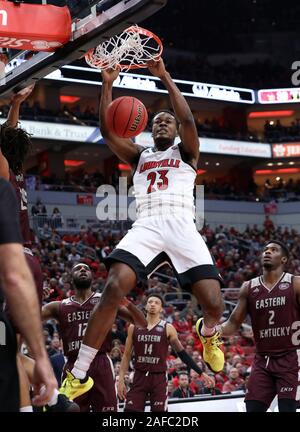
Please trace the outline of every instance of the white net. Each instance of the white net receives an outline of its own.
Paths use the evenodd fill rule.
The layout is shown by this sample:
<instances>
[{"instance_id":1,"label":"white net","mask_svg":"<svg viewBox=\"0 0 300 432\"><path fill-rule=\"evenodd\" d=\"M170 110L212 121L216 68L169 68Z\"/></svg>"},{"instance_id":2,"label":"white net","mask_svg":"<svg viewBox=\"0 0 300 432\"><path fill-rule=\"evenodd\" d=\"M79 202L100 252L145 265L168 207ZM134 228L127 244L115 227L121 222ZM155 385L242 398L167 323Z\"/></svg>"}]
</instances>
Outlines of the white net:
<instances>
[{"instance_id":1,"label":"white net","mask_svg":"<svg viewBox=\"0 0 300 432\"><path fill-rule=\"evenodd\" d=\"M132 26L125 30L119 36L114 36L87 53L85 57L87 63L92 67L100 69L106 69L110 68L115 69L118 65L123 72L132 69L147 67L147 62L151 60L157 60L160 58L163 48L160 39L155 35L147 30L144 29L137 26Z\"/></svg>"}]
</instances>

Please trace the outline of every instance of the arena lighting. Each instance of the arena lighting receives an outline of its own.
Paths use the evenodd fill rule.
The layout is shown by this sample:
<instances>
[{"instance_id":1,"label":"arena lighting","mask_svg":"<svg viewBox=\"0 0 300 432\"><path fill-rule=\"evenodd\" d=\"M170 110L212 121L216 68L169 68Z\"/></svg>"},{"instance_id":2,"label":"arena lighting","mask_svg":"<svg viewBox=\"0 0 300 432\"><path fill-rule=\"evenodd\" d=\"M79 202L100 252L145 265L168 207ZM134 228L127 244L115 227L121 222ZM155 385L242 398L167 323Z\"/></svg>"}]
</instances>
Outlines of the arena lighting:
<instances>
[{"instance_id":1,"label":"arena lighting","mask_svg":"<svg viewBox=\"0 0 300 432\"><path fill-rule=\"evenodd\" d=\"M294 115L295 111L293 110L276 110L272 111L261 111L251 112L248 114L248 118L254 119L263 118L276 118L289 117Z\"/></svg>"},{"instance_id":2,"label":"arena lighting","mask_svg":"<svg viewBox=\"0 0 300 432\"><path fill-rule=\"evenodd\" d=\"M78 167L84 164L85 164L86 161L80 160L64 160L64 165L67 167Z\"/></svg>"},{"instance_id":3,"label":"arena lighting","mask_svg":"<svg viewBox=\"0 0 300 432\"><path fill-rule=\"evenodd\" d=\"M197 171L197 175L201 175L205 173L206 171L207 170L199 169Z\"/></svg>"},{"instance_id":4,"label":"arena lighting","mask_svg":"<svg viewBox=\"0 0 300 432\"><path fill-rule=\"evenodd\" d=\"M256 169L255 174L260 175L273 174L271 175L282 174L289 174L300 173L300 168L281 168L279 169L272 170L270 169L257 170Z\"/></svg>"},{"instance_id":5,"label":"arena lighting","mask_svg":"<svg viewBox=\"0 0 300 432\"><path fill-rule=\"evenodd\" d=\"M60 95L60 97L59 98L61 103L74 103L80 100L80 97L65 95Z\"/></svg>"},{"instance_id":6,"label":"arena lighting","mask_svg":"<svg viewBox=\"0 0 300 432\"><path fill-rule=\"evenodd\" d=\"M130 165L125 164L121 163L118 164L118 169L121 171L131 171L131 169Z\"/></svg>"}]
</instances>

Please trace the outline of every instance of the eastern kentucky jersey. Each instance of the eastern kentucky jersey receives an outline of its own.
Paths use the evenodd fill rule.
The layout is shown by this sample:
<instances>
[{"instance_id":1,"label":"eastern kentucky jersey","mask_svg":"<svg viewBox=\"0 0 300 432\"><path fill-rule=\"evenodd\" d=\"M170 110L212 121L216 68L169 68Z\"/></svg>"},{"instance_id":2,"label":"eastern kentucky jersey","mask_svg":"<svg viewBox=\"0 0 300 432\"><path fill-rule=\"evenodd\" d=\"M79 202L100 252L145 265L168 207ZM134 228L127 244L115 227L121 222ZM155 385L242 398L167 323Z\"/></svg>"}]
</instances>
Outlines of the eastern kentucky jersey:
<instances>
[{"instance_id":1,"label":"eastern kentucky jersey","mask_svg":"<svg viewBox=\"0 0 300 432\"><path fill-rule=\"evenodd\" d=\"M164 372L167 370L167 364L166 360L168 353L168 347L169 343L167 337L166 327L167 323L163 320L160 320L157 325L150 330L141 328L135 326L133 334L134 364L135 369L140 371L153 373Z\"/></svg>"},{"instance_id":2,"label":"eastern kentucky jersey","mask_svg":"<svg viewBox=\"0 0 300 432\"><path fill-rule=\"evenodd\" d=\"M249 280L247 304L248 302L248 311L251 318L253 331L256 344L256 350L259 354L274 355L289 351L298 349L300 344L300 306L298 305L293 285L293 275L288 273L283 273L278 282L270 290L265 286L263 282L262 276Z\"/></svg>"},{"instance_id":3,"label":"eastern kentucky jersey","mask_svg":"<svg viewBox=\"0 0 300 432\"><path fill-rule=\"evenodd\" d=\"M196 172L189 164L183 161L180 150L180 145L176 144L163 151L157 151L153 148L147 148L141 152L137 167L133 177L134 193L136 200L137 217L145 217L155 215L168 215L172 213L184 212L194 215L194 199L193 194Z\"/></svg>"},{"instance_id":4,"label":"eastern kentucky jersey","mask_svg":"<svg viewBox=\"0 0 300 432\"><path fill-rule=\"evenodd\" d=\"M28 207L26 185L25 180L23 174L15 175L11 169L9 170L10 176L10 182L14 188L17 196L18 204L19 216L21 229L21 233L23 238L23 244L30 244L31 242L30 223L29 225Z\"/></svg>"},{"instance_id":5,"label":"eastern kentucky jersey","mask_svg":"<svg viewBox=\"0 0 300 432\"><path fill-rule=\"evenodd\" d=\"M81 343L85 333L89 318L95 306L100 300L101 294L97 293L93 293L85 302L81 304L72 297L62 300L60 304L58 322L59 320L61 334L63 345L64 354L70 362L74 362L76 360ZM111 333L109 333L98 352L98 354L106 353L111 351Z\"/></svg>"}]
</instances>

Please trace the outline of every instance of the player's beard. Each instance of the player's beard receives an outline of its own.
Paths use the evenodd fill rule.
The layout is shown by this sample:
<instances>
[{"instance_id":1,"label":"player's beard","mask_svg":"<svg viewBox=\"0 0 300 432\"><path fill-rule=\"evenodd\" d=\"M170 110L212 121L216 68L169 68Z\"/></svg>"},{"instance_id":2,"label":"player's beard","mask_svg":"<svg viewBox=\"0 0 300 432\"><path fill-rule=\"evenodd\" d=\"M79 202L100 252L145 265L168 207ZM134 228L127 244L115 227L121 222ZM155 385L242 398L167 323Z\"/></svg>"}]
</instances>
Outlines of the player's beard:
<instances>
[{"instance_id":1,"label":"player's beard","mask_svg":"<svg viewBox=\"0 0 300 432\"><path fill-rule=\"evenodd\" d=\"M273 269L274 266L273 265L271 262L267 262L263 263L263 268L269 271Z\"/></svg>"},{"instance_id":2,"label":"player's beard","mask_svg":"<svg viewBox=\"0 0 300 432\"><path fill-rule=\"evenodd\" d=\"M173 140L171 138L163 137L159 137L155 139L155 145L158 150L164 150L168 148L173 144Z\"/></svg>"},{"instance_id":3,"label":"player's beard","mask_svg":"<svg viewBox=\"0 0 300 432\"><path fill-rule=\"evenodd\" d=\"M74 278L73 281L73 283L76 289L89 289L91 287L92 279L90 278L82 279L78 278Z\"/></svg>"}]
</instances>

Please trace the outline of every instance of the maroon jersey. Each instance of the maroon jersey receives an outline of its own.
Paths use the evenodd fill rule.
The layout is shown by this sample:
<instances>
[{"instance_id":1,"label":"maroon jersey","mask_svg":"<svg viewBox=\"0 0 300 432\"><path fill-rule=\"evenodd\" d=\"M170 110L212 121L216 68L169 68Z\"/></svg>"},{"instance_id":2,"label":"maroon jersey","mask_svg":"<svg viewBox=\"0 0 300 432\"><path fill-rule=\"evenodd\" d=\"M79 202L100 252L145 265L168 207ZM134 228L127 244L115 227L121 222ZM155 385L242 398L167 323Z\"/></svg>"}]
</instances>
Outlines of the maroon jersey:
<instances>
[{"instance_id":1,"label":"maroon jersey","mask_svg":"<svg viewBox=\"0 0 300 432\"><path fill-rule=\"evenodd\" d=\"M85 302L81 304L72 297L61 301L59 309L59 315L58 319L60 326L61 335L63 343L64 354L71 363L76 360L78 353L88 322L90 316L95 306L100 300L101 294L97 293L93 293ZM109 333L102 345L98 353L102 354L111 351L111 333Z\"/></svg>"},{"instance_id":2,"label":"maroon jersey","mask_svg":"<svg viewBox=\"0 0 300 432\"><path fill-rule=\"evenodd\" d=\"M269 290L263 283L262 275L249 281L248 292L248 311L251 318L253 331L256 344L256 349L259 354L276 355L299 348L300 340L300 306L298 305L293 285L293 275L288 273L283 273L278 282Z\"/></svg>"},{"instance_id":3,"label":"maroon jersey","mask_svg":"<svg viewBox=\"0 0 300 432\"><path fill-rule=\"evenodd\" d=\"M161 372L165 372L167 369L167 364L166 360L168 355L168 346L169 344L167 336L166 327L167 323L163 320L160 320L157 325L150 330L139 328L135 326L133 334L134 360L135 369L144 372L154 373Z\"/></svg>"},{"instance_id":4,"label":"maroon jersey","mask_svg":"<svg viewBox=\"0 0 300 432\"><path fill-rule=\"evenodd\" d=\"M37 257L33 255L32 251L28 248L24 247L24 251L27 262L30 269L35 282L35 285L40 305L41 307L42 305L43 291L43 276L41 266L39 261Z\"/></svg>"},{"instance_id":5,"label":"maroon jersey","mask_svg":"<svg viewBox=\"0 0 300 432\"><path fill-rule=\"evenodd\" d=\"M28 207L26 187L25 180L23 174L15 175L10 168L10 182L14 188L16 193L19 207L19 214L21 230L22 235L24 244L30 244L31 242L30 223L29 225Z\"/></svg>"}]
</instances>

